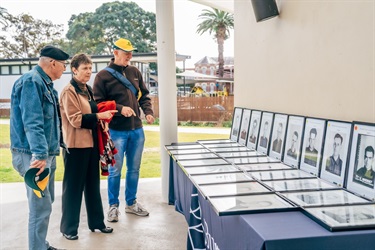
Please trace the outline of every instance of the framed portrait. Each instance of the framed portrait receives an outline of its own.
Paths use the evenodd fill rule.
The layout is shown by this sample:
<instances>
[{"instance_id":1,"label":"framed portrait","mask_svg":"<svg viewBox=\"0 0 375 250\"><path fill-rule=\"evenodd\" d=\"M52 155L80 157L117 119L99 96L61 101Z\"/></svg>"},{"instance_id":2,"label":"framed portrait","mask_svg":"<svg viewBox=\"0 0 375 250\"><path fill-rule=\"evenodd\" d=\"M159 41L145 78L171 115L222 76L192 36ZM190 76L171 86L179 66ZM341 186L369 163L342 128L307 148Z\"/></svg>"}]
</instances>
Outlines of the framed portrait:
<instances>
[{"instance_id":1,"label":"framed portrait","mask_svg":"<svg viewBox=\"0 0 375 250\"><path fill-rule=\"evenodd\" d=\"M320 177L341 187L343 187L345 178L347 163L352 127L351 123L339 121L327 121L325 137L324 144L324 149L322 159L322 165L320 173Z\"/></svg>"},{"instance_id":2,"label":"framed portrait","mask_svg":"<svg viewBox=\"0 0 375 250\"><path fill-rule=\"evenodd\" d=\"M240 170L248 172L255 171L259 171L276 170L281 170L285 169L288 170L293 169L293 168L283 163L270 163L266 164L262 163L264 164L246 164L236 165Z\"/></svg>"},{"instance_id":3,"label":"framed portrait","mask_svg":"<svg viewBox=\"0 0 375 250\"><path fill-rule=\"evenodd\" d=\"M209 149L210 151L219 153L226 152L250 152L251 150L246 147L242 146L234 146L232 147L226 147L222 148L224 147L211 148Z\"/></svg>"},{"instance_id":4,"label":"framed portrait","mask_svg":"<svg viewBox=\"0 0 375 250\"><path fill-rule=\"evenodd\" d=\"M366 123L358 122L353 122L353 126L350 156L349 162L347 182L346 186L348 190L356 193L362 196L375 200L375 186L374 182L375 178L375 164L374 160L375 138L375 124Z\"/></svg>"},{"instance_id":5,"label":"framed portrait","mask_svg":"<svg viewBox=\"0 0 375 250\"><path fill-rule=\"evenodd\" d=\"M256 148L260 128L261 118L262 111L256 110L252 110L251 115L251 117L249 127L249 132L247 140L246 147L247 147L252 150L255 150Z\"/></svg>"},{"instance_id":6,"label":"framed portrait","mask_svg":"<svg viewBox=\"0 0 375 250\"><path fill-rule=\"evenodd\" d=\"M228 158L226 159L227 161L237 165L238 164L251 164L268 163L275 163L280 162L279 160L272 158L268 156L263 156L261 157L248 157L232 158Z\"/></svg>"},{"instance_id":7,"label":"framed portrait","mask_svg":"<svg viewBox=\"0 0 375 250\"><path fill-rule=\"evenodd\" d=\"M319 175L320 169L322 150L324 138L326 121L322 119L312 118L305 118L305 126L303 143L301 159L300 164L300 169L304 170L317 176Z\"/></svg>"},{"instance_id":8,"label":"framed portrait","mask_svg":"<svg viewBox=\"0 0 375 250\"><path fill-rule=\"evenodd\" d=\"M179 161L184 160L188 160L205 159L217 159L219 158L216 154L212 153L203 153L199 154L190 154L174 155L174 158Z\"/></svg>"},{"instance_id":9,"label":"framed portrait","mask_svg":"<svg viewBox=\"0 0 375 250\"><path fill-rule=\"evenodd\" d=\"M268 153L270 142L270 137L272 129L273 121L274 117L274 113L266 112L262 112L261 127L260 125L259 138L257 144L257 151L265 154L269 154Z\"/></svg>"},{"instance_id":10,"label":"framed portrait","mask_svg":"<svg viewBox=\"0 0 375 250\"><path fill-rule=\"evenodd\" d=\"M239 135L238 142L241 145L246 145L246 142L248 134L249 126L251 115L251 110L249 109L244 109L243 111L241 123Z\"/></svg>"},{"instance_id":11,"label":"framed portrait","mask_svg":"<svg viewBox=\"0 0 375 250\"><path fill-rule=\"evenodd\" d=\"M256 179L261 181L274 180L298 179L311 178L316 178L316 177L304 171L298 169L294 169L290 168L291 169L283 170L262 171L255 171L250 173L251 176Z\"/></svg>"},{"instance_id":12,"label":"framed portrait","mask_svg":"<svg viewBox=\"0 0 375 250\"><path fill-rule=\"evenodd\" d=\"M303 135L305 122L305 117L300 116L290 115L288 118L288 125L286 135L285 149L284 151L283 162L288 165L293 167L298 168L300 160Z\"/></svg>"},{"instance_id":13,"label":"framed portrait","mask_svg":"<svg viewBox=\"0 0 375 250\"><path fill-rule=\"evenodd\" d=\"M284 180L270 181L263 181L262 183L268 186L276 191L286 191L307 190L316 190L333 189L337 189L339 188L335 185L330 183L316 177L315 178L305 179Z\"/></svg>"},{"instance_id":14,"label":"framed portrait","mask_svg":"<svg viewBox=\"0 0 375 250\"><path fill-rule=\"evenodd\" d=\"M193 159L185 160L179 160L178 163L183 167L196 166L196 167L200 166L211 165L227 165L228 163L228 162L221 158L218 157L214 159L199 159L191 160Z\"/></svg>"},{"instance_id":15,"label":"framed portrait","mask_svg":"<svg viewBox=\"0 0 375 250\"><path fill-rule=\"evenodd\" d=\"M343 189L338 190L333 190L311 191L303 191L282 193L285 197L295 203L299 206L303 207L322 206L336 205L355 204L367 204L372 202L367 199L358 196L347 191Z\"/></svg>"},{"instance_id":16,"label":"framed portrait","mask_svg":"<svg viewBox=\"0 0 375 250\"><path fill-rule=\"evenodd\" d=\"M248 174L241 172L238 172L234 173L223 173L215 174L191 175L190 178L194 183L198 185L207 184L231 183L235 183L253 181L254 179Z\"/></svg>"},{"instance_id":17,"label":"framed portrait","mask_svg":"<svg viewBox=\"0 0 375 250\"><path fill-rule=\"evenodd\" d=\"M218 148L235 147L242 147L247 148L244 146L240 145L236 142L233 142L229 143L224 143L210 144L206 144L203 146L210 149L213 148Z\"/></svg>"},{"instance_id":18,"label":"framed portrait","mask_svg":"<svg viewBox=\"0 0 375 250\"><path fill-rule=\"evenodd\" d=\"M193 154L210 153L211 151L207 149L203 148L198 148L200 149L177 149L169 150L170 153L174 155L192 154Z\"/></svg>"},{"instance_id":19,"label":"framed portrait","mask_svg":"<svg viewBox=\"0 0 375 250\"><path fill-rule=\"evenodd\" d=\"M269 156L276 159L281 160L282 160L283 153L284 149L286 132L288 119L288 115L284 114L275 114L274 117L273 123L270 143L271 143L269 152Z\"/></svg>"},{"instance_id":20,"label":"framed portrait","mask_svg":"<svg viewBox=\"0 0 375 250\"><path fill-rule=\"evenodd\" d=\"M360 204L358 205L330 206L324 207L304 208L303 210L306 215L324 227L328 230L333 231L339 231L359 229L375 229L375 204Z\"/></svg>"},{"instance_id":21,"label":"framed portrait","mask_svg":"<svg viewBox=\"0 0 375 250\"><path fill-rule=\"evenodd\" d=\"M245 151L241 152L220 152L217 154L221 157L226 158L245 157L265 157L267 156L263 154L256 151Z\"/></svg>"},{"instance_id":22,"label":"framed portrait","mask_svg":"<svg viewBox=\"0 0 375 250\"><path fill-rule=\"evenodd\" d=\"M211 144L226 143L233 143L233 141L229 139L216 139L212 140L197 140L198 143L203 145L207 144Z\"/></svg>"},{"instance_id":23,"label":"framed portrait","mask_svg":"<svg viewBox=\"0 0 375 250\"><path fill-rule=\"evenodd\" d=\"M249 182L231 183L209 184L200 185L197 187L200 191L203 196L205 197L228 196L248 194L263 193L267 193L271 192L270 190L256 181L247 181Z\"/></svg>"},{"instance_id":24,"label":"framed portrait","mask_svg":"<svg viewBox=\"0 0 375 250\"><path fill-rule=\"evenodd\" d=\"M232 121L232 125L230 135L230 140L237 142L238 140L239 133L240 129L241 121L242 116L243 108L235 107L234 110Z\"/></svg>"},{"instance_id":25,"label":"framed portrait","mask_svg":"<svg viewBox=\"0 0 375 250\"><path fill-rule=\"evenodd\" d=\"M182 144L168 145L165 146L166 150L177 150L194 149L203 149L205 148L201 145L197 143L180 143Z\"/></svg>"},{"instance_id":26,"label":"framed portrait","mask_svg":"<svg viewBox=\"0 0 375 250\"><path fill-rule=\"evenodd\" d=\"M211 203L214 210L219 216L229 215L257 213L274 212L297 210L298 208L284 199L278 195L273 193L265 194L242 195L238 196L218 197L209 197L208 200Z\"/></svg>"},{"instance_id":27,"label":"framed portrait","mask_svg":"<svg viewBox=\"0 0 375 250\"><path fill-rule=\"evenodd\" d=\"M202 174L211 174L224 173L228 173L241 172L239 169L232 165L211 165L213 166L209 166L189 167L183 167L182 169L185 173L189 175Z\"/></svg>"}]
</instances>

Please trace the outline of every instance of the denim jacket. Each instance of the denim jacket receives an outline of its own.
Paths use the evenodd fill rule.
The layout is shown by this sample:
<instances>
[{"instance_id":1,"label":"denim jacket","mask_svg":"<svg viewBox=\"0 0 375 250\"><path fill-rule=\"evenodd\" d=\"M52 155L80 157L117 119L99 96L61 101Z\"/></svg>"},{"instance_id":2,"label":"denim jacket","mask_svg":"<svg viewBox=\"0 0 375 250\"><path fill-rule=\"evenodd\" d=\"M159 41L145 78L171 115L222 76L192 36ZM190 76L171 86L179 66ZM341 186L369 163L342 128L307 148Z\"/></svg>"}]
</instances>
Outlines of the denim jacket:
<instances>
[{"instance_id":1,"label":"denim jacket","mask_svg":"<svg viewBox=\"0 0 375 250\"><path fill-rule=\"evenodd\" d=\"M58 101L58 93L53 87L53 83L47 74L43 71L41 67L37 65L33 69L22 76L15 82L12 90L11 99L10 124L11 151L31 154L36 159L43 160L50 156L54 156L59 155L60 149L60 125Z\"/></svg>"}]
</instances>

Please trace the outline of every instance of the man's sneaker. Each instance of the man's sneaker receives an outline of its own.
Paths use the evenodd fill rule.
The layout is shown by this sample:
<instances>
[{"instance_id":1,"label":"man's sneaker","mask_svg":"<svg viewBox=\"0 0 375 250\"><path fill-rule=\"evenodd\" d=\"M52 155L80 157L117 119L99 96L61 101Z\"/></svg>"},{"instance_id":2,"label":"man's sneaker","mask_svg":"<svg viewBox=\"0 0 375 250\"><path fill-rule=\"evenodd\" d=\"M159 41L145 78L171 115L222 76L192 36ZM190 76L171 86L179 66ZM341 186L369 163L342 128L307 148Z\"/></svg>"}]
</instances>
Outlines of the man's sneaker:
<instances>
[{"instance_id":1,"label":"man's sneaker","mask_svg":"<svg viewBox=\"0 0 375 250\"><path fill-rule=\"evenodd\" d=\"M135 200L131 206L126 205L125 210L126 213L130 213L135 214L139 216L148 216L149 214L149 212L139 203Z\"/></svg>"},{"instance_id":2,"label":"man's sneaker","mask_svg":"<svg viewBox=\"0 0 375 250\"><path fill-rule=\"evenodd\" d=\"M111 205L108 212L107 217L107 221L110 222L118 222L118 217L120 213L117 205Z\"/></svg>"}]
</instances>

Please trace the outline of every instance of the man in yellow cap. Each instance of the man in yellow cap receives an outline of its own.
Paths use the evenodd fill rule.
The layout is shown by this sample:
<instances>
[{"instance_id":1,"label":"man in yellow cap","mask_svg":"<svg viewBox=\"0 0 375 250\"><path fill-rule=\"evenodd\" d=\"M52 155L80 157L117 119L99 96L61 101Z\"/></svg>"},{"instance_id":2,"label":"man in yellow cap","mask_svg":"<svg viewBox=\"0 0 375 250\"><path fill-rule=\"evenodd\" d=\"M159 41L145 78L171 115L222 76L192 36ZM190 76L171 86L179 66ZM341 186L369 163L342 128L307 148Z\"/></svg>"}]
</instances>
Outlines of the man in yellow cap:
<instances>
[{"instance_id":1,"label":"man in yellow cap","mask_svg":"<svg viewBox=\"0 0 375 250\"><path fill-rule=\"evenodd\" d=\"M138 69L130 64L133 51L137 51L130 41L121 37L120 39L113 43L114 55L108 67L102 70L96 75L93 86L94 99L99 103L102 102L115 100L118 112L114 116L109 126L112 139L118 152L115 156L115 165L109 167L108 186L109 211L107 220L110 222L118 222L119 195L122 165L125 157L127 169L126 175L125 202L125 212L141 216L146 216L150 214L137 200L137 192L140 168L145 139L142 122L140 115L140 107L148 124L152 124L154 120L151 100L148 96L149 92L143 81L142 74Z\"/></svg>"},{"instance_id":2,"label":"man in yellow cap","mask_svg":"<svg viewBox=\"0 0 375 250\"><path fill-rule=\"evenodd\" d=\"M45 169L49 169L50 176L43 185L43 196L39 196L34 192L34 188L26 186L29 209L29 218L28 231L29 249L48 250L57 249L49 245L46 239L50 215L52 210L52 204L54 200L54 178L56 166L56 161L55 157L60 154L60 145L63 145L61 136L60 121L58 103L58 94L54 86L53 81L60 78L66 69L68 54L56 47L48 45L41 50L38 64L30 71L23 75L14 83L11 96L10 123L10 134L12 158L13 167L21 176L25 176L29 168L35 168L34 173L41 180Z\"/></svg>"}]
</instances>

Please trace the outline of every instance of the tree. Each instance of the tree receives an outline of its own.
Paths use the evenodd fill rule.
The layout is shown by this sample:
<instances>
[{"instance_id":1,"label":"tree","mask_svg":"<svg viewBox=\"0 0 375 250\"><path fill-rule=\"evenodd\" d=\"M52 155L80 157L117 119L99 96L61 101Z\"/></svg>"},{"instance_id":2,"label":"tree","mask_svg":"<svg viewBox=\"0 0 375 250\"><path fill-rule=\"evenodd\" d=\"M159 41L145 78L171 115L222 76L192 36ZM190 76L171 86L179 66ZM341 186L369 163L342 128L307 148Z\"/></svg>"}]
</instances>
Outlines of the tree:
<instances>
[{"instance_id":1,"label":"tree","mask_svg":"<svg viewBox=\"0 0 375 250\"><path fill-rule=\"evenodd\" d=\"M219 67L218 72L220 77L223 77L224 73L224 59L223 55L224 47L224 41L229 38L230 34L230 30L234 28L234 19L233 14L228 13L214 8L211 10L204 9L202 14L198 16L203 20L197 27L197 33L201 35L206 32L209 32L210 36L213 32L214 37L218 45L218 57Z\"/></svg>"},{"instance_id":2,"label":"tree","mask_svg":"<svg viewBox=\"0 0 375 250\"><path fill-rule=\"evenodd\" d=\"M0 57L5 58L26 58L39 56L41 48L48 44L61 44L63 41L63 25L56 25L48 20L44 21L37 19L35 19L31 16L27 14L21 14L15 17L0 9L1 13L1 22L7 24L1 29L2 34L0 37L1 50L0 51Z\"/></svg>"},{"instance_id":3,"label":"tree","mask_svg":"<svg viewBox=\"0 0 375 250\"><path fill-rule=\"evenodd\" d=\"M79 52L85 52L89 54L94 54L98 55L105 54L111 54L113 49L112 46L115 41L121 37L129 39L137 48L139 52L154 52L156 49L156 19L154 13L145 11L133 2L117 2L105 3L101 6L93 13L82 13L78 15L73 15L68 22L69 28L67 36L70 42L69 49L74 48L75 51L66 50L72 54Z\"/></svg>"}]
</instances>

